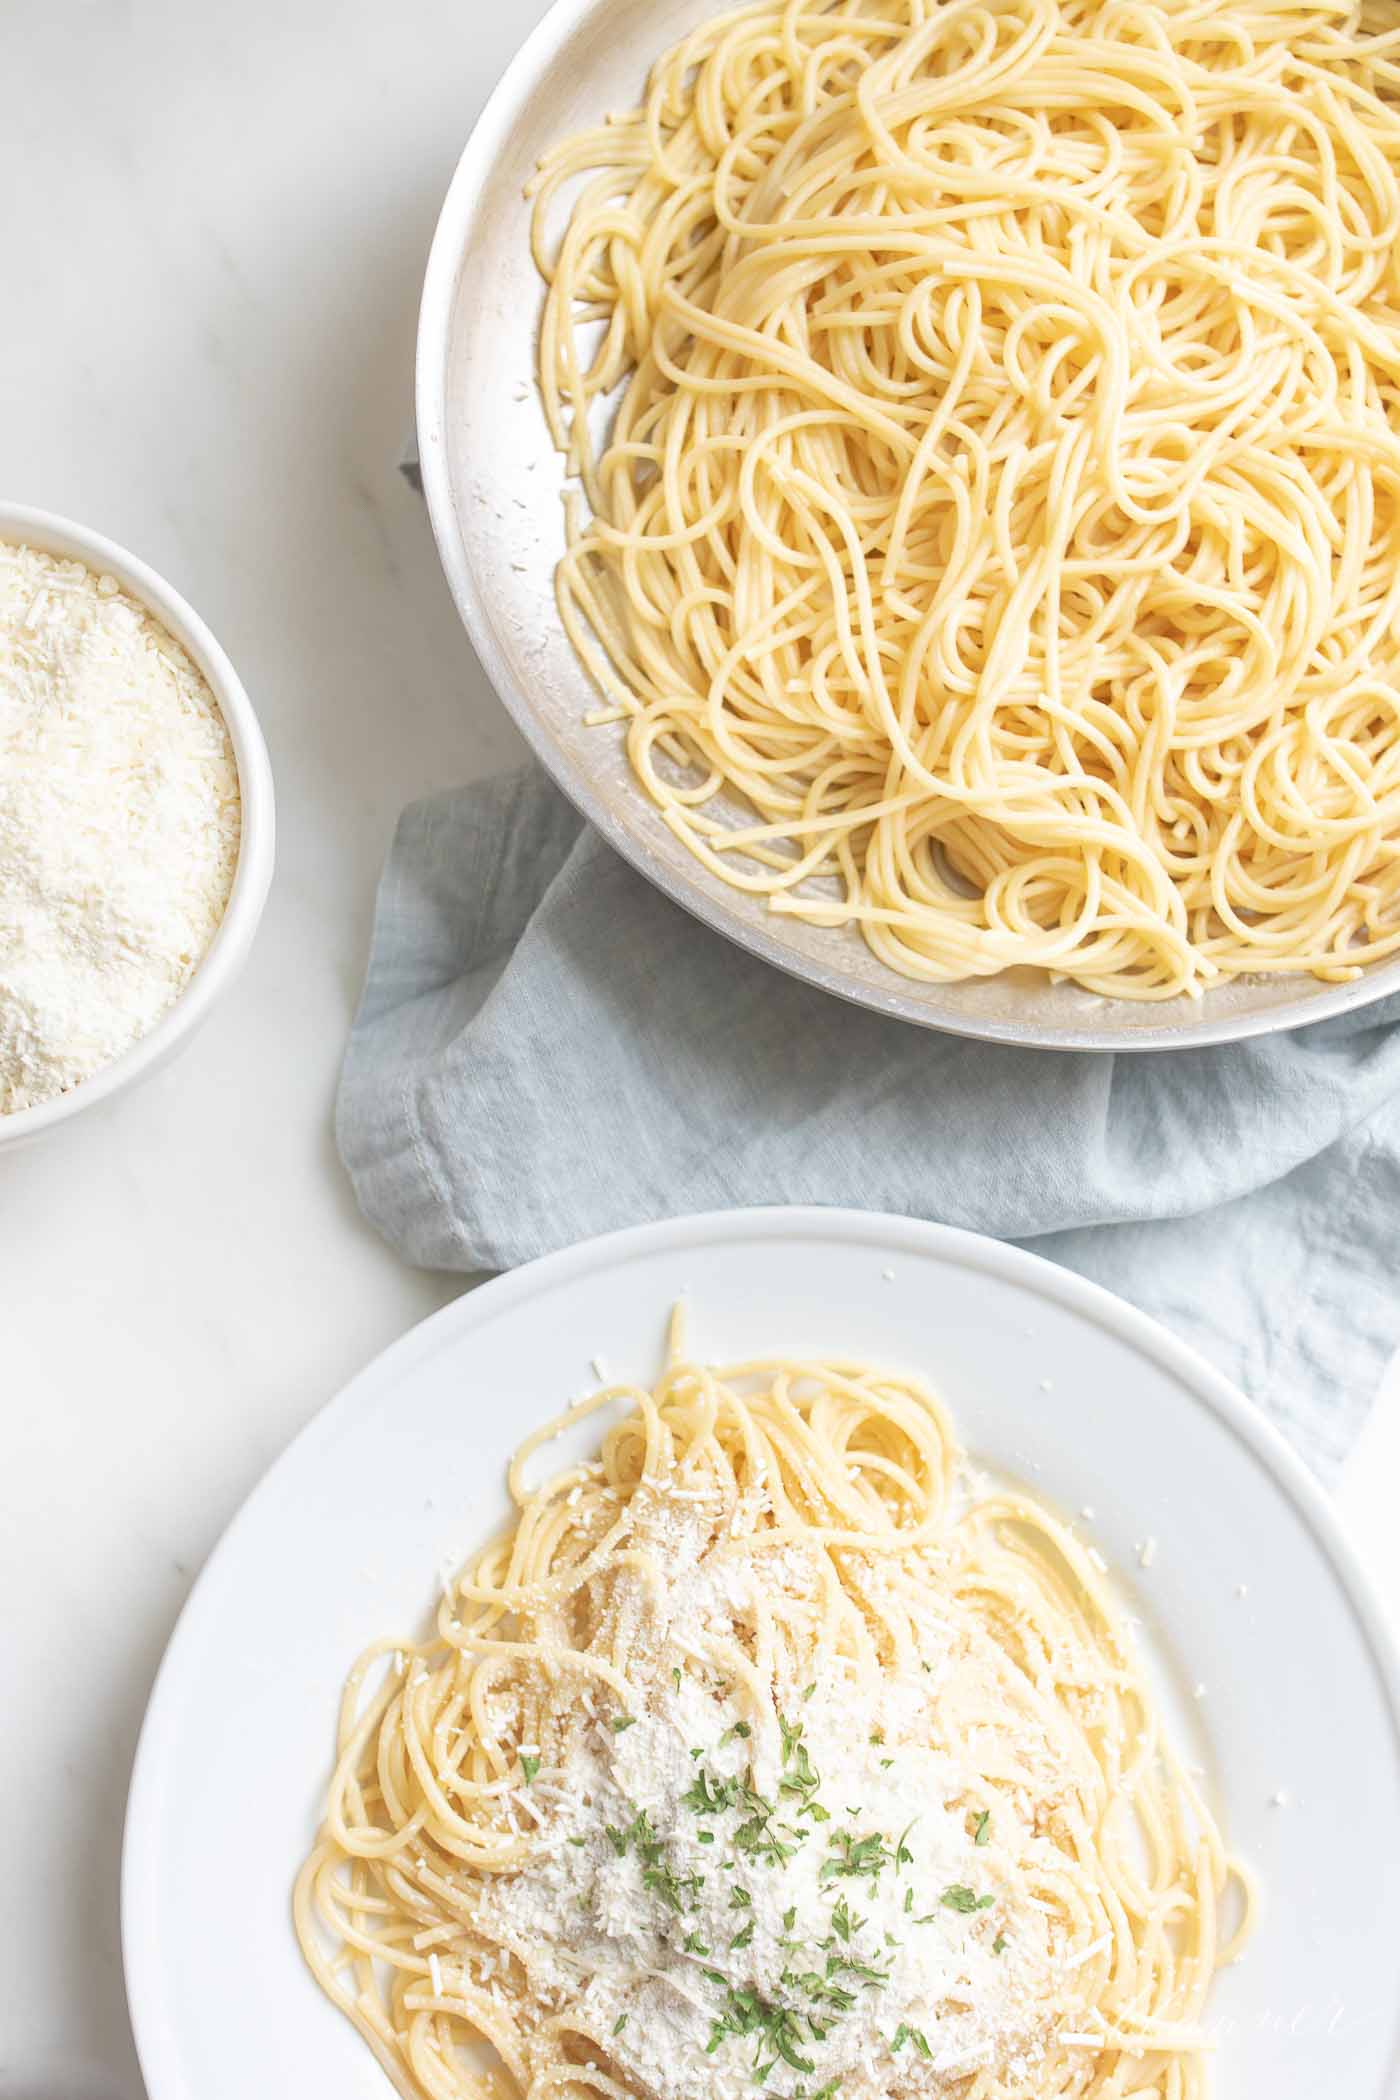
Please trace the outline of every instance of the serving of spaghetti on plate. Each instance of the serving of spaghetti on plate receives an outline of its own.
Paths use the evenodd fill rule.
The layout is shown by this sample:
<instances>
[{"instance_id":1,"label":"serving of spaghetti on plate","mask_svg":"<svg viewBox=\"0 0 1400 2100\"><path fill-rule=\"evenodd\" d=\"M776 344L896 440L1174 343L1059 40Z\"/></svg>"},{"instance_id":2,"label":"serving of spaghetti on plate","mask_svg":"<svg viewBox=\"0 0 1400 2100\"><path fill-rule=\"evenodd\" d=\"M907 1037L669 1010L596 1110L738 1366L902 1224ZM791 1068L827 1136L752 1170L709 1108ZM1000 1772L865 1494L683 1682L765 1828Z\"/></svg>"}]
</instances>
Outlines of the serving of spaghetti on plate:
<instances>
[{"instance_id":1,"label":"serving of spaghetti on plate","mask_svg":"<svg viewBox=\"0 0 1400 2100\"><path fill-rule=\"evenodd\" d=\"M348 1680L324 1825L296 1888L297 1931L312 1971L410 2100L485 2100L545 2091L656 2100L880 2100L881 2095L1201 2095L1209 2040L1204 2018L1213 1977L1247 1939L1250 1886L1164 1730L1100 1553L1026 1492L987 1492L967 1480L947 1413L924 1384L856 1361L758 1360L718 1370L689 1359L679 1308L656 1386L604 1385L528 1438L510 1467L514 1522L447 1586L428 1640L372 1643ZM534 1460L582 1418L603 1417L598 1454L533 1480Z\"/></svg>"},{"instance_id":2,"label":"serving of spaghetti on plate","mask_svg":"<svg viewBox=\"0 0 1400 2100\"><path fill-rule=\"evenodd\" d=\"M1311 2094L1343 2062L1353 2100L1386 2100L1400 2056L1400 1892L1374 1865L1400 1848L1400 1693L1393 1656L1322 1494L1257 1414L1187 1351L1108 1296L1028 1256L948 1230L856 1214L768 1211L650 1226L551 1257L464 1298L398 1345L313 1423L256 1492L199 1582L162 1668L137 1760L124 1861L124 1934L132 2015L152 2100L273 2088L418 2095L598 2091L629 2100L702 2090L950 2093ZM1262 1893L1240 1959L1220 1967L1248 1906L1236 1860ZM689 1332L668 1354L667 1310L681 1300Z\"/></svg>"}]
</instances>

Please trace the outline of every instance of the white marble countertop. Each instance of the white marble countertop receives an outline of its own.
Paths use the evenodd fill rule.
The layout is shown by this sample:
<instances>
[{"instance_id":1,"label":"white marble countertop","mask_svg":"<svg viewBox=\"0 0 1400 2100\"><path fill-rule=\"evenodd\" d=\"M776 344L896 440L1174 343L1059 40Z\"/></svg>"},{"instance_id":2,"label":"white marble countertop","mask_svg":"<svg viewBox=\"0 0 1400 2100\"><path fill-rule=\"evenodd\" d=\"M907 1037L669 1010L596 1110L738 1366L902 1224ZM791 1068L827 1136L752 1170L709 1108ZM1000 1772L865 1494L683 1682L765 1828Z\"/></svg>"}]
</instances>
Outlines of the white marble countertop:
<instances>
[{"instance_id":1,"label":"white marble countertop","mask_svg":"<svg viewBox=\"0 0 1400 2100\"><path fill-rule=\"evenodd\" d=\"M166 574L208 618L236 662L265 724L280 789L280 864L265 925L246 977L183 1062L115 1109L0 1162L0 1397L6 1446L0 1481L0 1790L6 1805L6 1897L0 1912L0 2093L7 2100L136 2100L142 2090L125 2016L116 1923L123 1801L139 1722L158 1659L195 1572L246 1491L295 1430L367 1357L461 1286L402 1268L359 1220L333 1151L330 1117L336 1067L361 969L375 878L396 812L414 794L509 764L521 747L471 657L439 573L423 508L393 466L408 421L416 297L435 213L475 111L545 1L421 0L393 9L369 0L246 0L241 8L191 9L176 0L72 0L26 14L23 39L9 38L0 162L10 215L0 373L4 435L0 495L78 516L128 545ZM1400 1387L1378 1411L1341 1493L1396 1613L1400 1613L1400 1543L1386 1485L1400 1465Z\"/></svg>"}]
</instances>

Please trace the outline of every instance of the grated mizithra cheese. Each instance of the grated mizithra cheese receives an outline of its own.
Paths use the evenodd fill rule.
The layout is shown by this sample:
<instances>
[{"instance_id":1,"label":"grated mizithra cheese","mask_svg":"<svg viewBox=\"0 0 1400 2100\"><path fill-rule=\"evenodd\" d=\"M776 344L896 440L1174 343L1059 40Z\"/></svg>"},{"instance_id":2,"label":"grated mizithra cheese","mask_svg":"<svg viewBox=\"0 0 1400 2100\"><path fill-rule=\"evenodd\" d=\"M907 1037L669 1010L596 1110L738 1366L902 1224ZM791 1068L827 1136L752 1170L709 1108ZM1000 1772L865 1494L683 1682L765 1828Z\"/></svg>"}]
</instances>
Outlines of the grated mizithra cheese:
<instances>
[{"instance_id":1,"label":"grated mizithra cheese","mask_svg":"<svg viewBox=\"0 0 1400 2100\"><path fill-rule=\"evenodd\" d=\"M528 1869L490 1882L479 1900L480 1921L527 1967L531 1999L560 2013L571 2004L609 2038L609 2049L633 2089L669 2100L756 2100L755 2064L767 2044L743 2022L745 2004L795 1999L826 2025L777 2065L785 2088L850 2100L881 2100L893 2056L903 2091L926 2100L957 2091L980 2070L1030 2098L1054 2026L1070 2007L1084 2017L1045 1923L1012 1863L1033 1841L1011 1807L979 1820L966 1812L965 1773L919 1739L958 1666L956 1637L933 1600L912 1633L922 1662L904 1681L880 1673L872 1685L831 1669L814 1685L777 1686L783 1731L747 1727L738 1701L717 1695L689 1666L715 1625L751 1623L775 1595L816 1605L823 1576L821 1557L793 1542L754 1562L706 1549L707 1513L670 1497L640 1512L634 1539L659 1555L667 1577L660 1591L638 1576L630 1669L639 1697L627 1720L593 1709L563 1768L543 1767L517 1803L547 1839ZM745 1841L748 1789L779 1806L763 1839L779 1834L781 1858Z\"/></svg>"},{"instance_id":2,"label":"grated mizithra cheese","mask_svg":"<svg viewBox=\"0 0 1400 2100\"><path fill-rule=\"evenodd\" d=\"M174 1003L211 943L229 899L240 839L240 785L228 732L208 684L173 637L110 576L24 546L0 542L0 1115L48 1100L93 1075L150 1031Z\"/></svg>"}]
</instances>

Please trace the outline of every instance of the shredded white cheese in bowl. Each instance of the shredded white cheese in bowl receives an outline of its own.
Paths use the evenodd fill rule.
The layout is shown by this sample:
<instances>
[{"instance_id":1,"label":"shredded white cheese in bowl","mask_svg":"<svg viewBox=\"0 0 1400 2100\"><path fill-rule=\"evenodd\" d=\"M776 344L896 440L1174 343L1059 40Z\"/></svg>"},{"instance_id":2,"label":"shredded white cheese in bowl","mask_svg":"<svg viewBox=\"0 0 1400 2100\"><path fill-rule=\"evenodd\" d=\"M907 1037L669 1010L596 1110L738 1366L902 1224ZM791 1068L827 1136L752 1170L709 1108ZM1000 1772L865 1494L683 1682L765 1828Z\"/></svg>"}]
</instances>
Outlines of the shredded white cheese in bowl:
<instances>
[{"instance_id":1,"label":"shredded white cheese in bowl","mask_svg":"<svg viewBox=\"0 0 1400 2100\"><path fill-rule=\"evenodd\" d=\"M270 875L271 778L251 710L222 653L188 608L129 556L61 521L0 510L0 1142L30 1133L134 1076L186 1034L184 1007L198 972L206 1007L213 990L200 971L248 875L232 966L246 951ZM251 771L256 809L250 810L244 772ZM181 626L194 651L172 632L168 620Z\"/></svg>"}]
</instances>

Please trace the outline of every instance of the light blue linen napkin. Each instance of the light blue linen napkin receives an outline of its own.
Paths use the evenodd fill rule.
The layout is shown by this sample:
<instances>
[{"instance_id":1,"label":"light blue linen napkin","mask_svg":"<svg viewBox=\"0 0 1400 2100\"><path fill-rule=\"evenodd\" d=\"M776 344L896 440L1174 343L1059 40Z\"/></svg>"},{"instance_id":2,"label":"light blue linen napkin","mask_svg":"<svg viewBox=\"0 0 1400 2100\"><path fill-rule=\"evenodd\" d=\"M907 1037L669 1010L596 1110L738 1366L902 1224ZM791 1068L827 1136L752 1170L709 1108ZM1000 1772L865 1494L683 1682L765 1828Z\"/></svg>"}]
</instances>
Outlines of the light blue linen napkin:
<instances>
[{"instance_id":1,"label":"light blue linen napkin","mask_svg":"<svg viewBox=\"0 0 1400 2100\"><path fill-rule=\"evenodd\" d=\"M1024 1244L1118 1291L1199 1347L1263 1406L1324 1475L1342 1460L1400 1335L1400 998L1299 1033L1225 1048L1131 1057L1019 1051L932 1034L845 1004L780 974L696 923L616 857L537 770L531 769L413 805L400 820L380 890L367 982L345 1060L336 1116L340 1149L365 1215L410 1262L469 1271L502 1269L608 1228L709 1208L788 1202L849 1205L942 1221Z\"/></svg>"}]
</instances>

